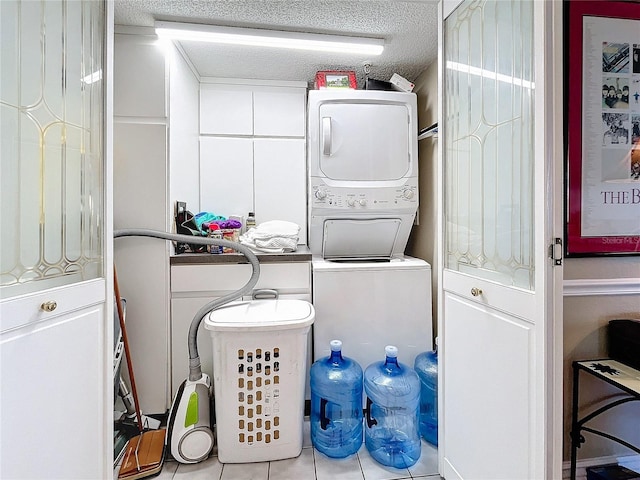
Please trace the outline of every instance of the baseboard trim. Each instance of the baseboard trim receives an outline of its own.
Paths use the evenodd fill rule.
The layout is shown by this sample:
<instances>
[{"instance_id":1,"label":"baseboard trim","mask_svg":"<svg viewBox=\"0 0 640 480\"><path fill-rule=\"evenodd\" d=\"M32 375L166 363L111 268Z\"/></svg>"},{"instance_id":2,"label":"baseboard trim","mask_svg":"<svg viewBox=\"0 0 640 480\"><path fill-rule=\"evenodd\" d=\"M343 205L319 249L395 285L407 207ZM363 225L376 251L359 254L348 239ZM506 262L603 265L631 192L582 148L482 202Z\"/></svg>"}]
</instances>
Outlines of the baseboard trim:
<instances>
[{"instance_id":1,"label":"baseboard trim","mask_svg":"<svg viewBox=\"0 0 640 480\"><path fill-rule=\"evenodd\" d=\"M590 279L568 280L563 280L563 295L567 297L572 296L617 295L636 295L640 294L640 278L622 278L620 279Z\"/></svg>"},{"instance_id":2,"label":"baseboard trim","mask_svg":"<svg viewBox=\"0 0 640 480\"><path fill-rule=\"evenodd\" d=\"M577 462L576 475L576 480L586 480L586 468L594 466L613 464L618 464L633 470L640 472L640 455L628 455L626 456L611 456L592 458L580 460ZM563 474L563 480L570 480L570 461L563 462L562 472Z\"/></svg>"}]
</instances>

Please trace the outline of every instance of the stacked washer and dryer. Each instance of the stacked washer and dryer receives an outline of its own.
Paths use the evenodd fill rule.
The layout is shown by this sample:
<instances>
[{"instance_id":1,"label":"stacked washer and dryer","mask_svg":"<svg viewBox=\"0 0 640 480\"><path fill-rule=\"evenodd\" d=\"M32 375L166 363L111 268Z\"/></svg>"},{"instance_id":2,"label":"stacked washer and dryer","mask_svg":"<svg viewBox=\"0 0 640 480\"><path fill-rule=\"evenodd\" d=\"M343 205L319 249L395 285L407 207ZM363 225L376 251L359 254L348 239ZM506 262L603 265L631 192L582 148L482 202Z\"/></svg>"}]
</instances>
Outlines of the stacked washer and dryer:
<instances>
[{"instance_id":1,"label":"stacked washer and dryer","mask_svg":"<svg viewBox=\"0 0 640 480\"><path fill-rule=\"evenodd\" d=\"M316 319L313 329L314 360L329 356L329 341L339 338L343 343L345 355L358 361L363 369L372 362L384 359L384 345L398 346L400 361L412 366L416 355L432 348L431 287L431 268L427 262L403 255L418 207L417 103L414 93L364 90L312 90L308 97L309 245L312 253L313 297Z\"/></svg>"}]
</instances>

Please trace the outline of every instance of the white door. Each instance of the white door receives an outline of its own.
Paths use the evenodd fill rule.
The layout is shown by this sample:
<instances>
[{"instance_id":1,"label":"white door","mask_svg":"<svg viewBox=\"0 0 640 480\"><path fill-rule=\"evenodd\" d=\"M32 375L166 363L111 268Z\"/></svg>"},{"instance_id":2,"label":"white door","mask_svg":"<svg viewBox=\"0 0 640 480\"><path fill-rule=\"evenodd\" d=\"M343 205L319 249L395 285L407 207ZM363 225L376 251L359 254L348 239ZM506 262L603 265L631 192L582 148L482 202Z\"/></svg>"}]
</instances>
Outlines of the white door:
<instances>
[{"instance_id":1,"label":"white door","mask_svg":"<svg viewBox=\"0 0 640 480\"><path fill-rule=\"evenodd\" d=\"M0 2L1 62L2 81L0 85L1 154L0 175L2 179L0 219L1 230L0 283L0 478L58 478L71 479L106 478L111 475L113 453L111 419L113 405L112 360L113 344L109 280L111 248L106 241L108 224L106 186L104 56L108 6L95 1L69 2L54 0L39 2L7 0Z\"/></svg>"},{"instance_id":2,"label":"white door","mask_svg":"<svg viewBox=\"0 0 640 480\"><path fill-rule=\"evenodd\" d=\"M543 37L552 21L550 3L531 0L465 0L448 16L443 12L441 75L442 83L441 139L443 190L443 246L439 325L441 369L441 426L440 447L441 473L446 479L509 480L560 478L558 430L552 423L562 417L555 375L562 378L562 365L552 343L558 330L551 313L561 292L553 291L554 267L547 250L552 241L554 182L550 181L553 164L552 111L546 78L555 66Z\"/></svg>"}]
</instances>

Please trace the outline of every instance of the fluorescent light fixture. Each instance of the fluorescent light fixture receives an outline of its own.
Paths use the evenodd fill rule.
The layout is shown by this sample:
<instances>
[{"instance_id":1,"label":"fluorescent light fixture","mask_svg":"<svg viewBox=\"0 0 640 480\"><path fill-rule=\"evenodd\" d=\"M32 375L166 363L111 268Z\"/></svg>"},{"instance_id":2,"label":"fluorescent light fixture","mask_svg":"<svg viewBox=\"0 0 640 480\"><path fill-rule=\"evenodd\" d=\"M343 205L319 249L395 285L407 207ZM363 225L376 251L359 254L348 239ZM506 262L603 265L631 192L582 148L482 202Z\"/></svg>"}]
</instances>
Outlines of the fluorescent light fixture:
<instances>
[{"instance_id":1,"label":"fluorescent light fixture","mask_svg":"<svg viewBox=\"0 0 640 480\"><path fill-rule=\"evenodd\" d=\"M384 47L384 39L306 33L231 27L158 21L155 25L156 34L160 37L175 40L209 42L215 43L302 50L323 51L338 53L351 53L369 55L380 55Z\"/></svg>"}]
</instances>

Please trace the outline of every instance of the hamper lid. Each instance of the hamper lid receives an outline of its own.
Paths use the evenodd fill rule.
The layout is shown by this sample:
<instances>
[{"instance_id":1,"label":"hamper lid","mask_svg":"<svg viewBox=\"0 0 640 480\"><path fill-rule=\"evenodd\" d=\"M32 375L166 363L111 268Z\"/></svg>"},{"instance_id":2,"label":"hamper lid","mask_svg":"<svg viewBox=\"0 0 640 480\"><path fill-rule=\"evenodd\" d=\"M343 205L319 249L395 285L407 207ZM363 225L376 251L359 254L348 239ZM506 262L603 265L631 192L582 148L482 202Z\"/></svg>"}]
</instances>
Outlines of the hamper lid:
<instances>
[{"instance_id":1,"label":"hamper lid","mask_svg":"<svg viewBox=\"0 0 640 480\"><path fill-rule=\"evenodd\" d=\"M309 302L302 300L294 300L268 299L237 302L231 303L213 311L205 316L205 328L212 331L257 329L276 330L307 326L313 323L315 314L313 306Z\"/></svg>"}]
</instances>

